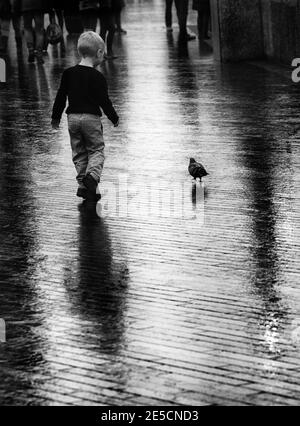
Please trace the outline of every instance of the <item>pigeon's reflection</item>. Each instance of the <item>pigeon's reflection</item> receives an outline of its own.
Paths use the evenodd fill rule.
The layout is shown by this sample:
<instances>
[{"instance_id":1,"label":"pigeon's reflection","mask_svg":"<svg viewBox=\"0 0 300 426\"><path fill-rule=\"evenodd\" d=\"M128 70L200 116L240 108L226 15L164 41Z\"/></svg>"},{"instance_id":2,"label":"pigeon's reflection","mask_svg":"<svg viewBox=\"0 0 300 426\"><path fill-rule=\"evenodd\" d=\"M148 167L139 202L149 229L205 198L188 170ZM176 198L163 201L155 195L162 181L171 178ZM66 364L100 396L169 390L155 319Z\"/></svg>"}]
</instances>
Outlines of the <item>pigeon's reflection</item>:
<instances>
[{"instance_id":1,"label":"pigeon's reflection","mask_svg":"<svg viewBox=\"0 0 300 426\"><path fill-rule=\"evenodd\" d=\"M200 182L196 181L192 181L191 186L192 186L191 195L193 213L200 223L200 221L203 225L205 221L205 204L208 194L207 190L204 184Z\"/></svg>"}]
</instances>

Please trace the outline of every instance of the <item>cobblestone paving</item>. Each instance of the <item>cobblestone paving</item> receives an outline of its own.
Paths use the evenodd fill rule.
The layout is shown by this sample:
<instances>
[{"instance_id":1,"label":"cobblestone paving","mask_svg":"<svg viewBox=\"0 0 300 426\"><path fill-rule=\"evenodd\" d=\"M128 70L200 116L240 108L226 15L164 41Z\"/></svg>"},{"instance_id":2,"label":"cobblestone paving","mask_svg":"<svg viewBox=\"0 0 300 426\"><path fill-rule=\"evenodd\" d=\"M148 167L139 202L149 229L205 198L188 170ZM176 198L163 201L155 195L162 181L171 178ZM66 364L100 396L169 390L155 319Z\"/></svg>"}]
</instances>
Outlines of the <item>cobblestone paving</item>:
<instances>
[{"instance_id":1,"label":"cobblestone paving","mask_svg":"<svg viewBox=\"0 0 300 426\"><path fill-rule=\"evenodd\" d=\"M298 405L300 398L300 363L299 218L300 214L299 179L299 138L291 132L299 118L298 87L279 73L250 64L216 65L207 46L192 42L188 46L178 46L176 26L173 36L167 37L164 30L162 1L129 1L124 25L129 34L117 40L118 60L104 64L103 71L108 79L112 98L121 116L121 126L116 130L104 119L107 160L101 188L104 200L96 208L80 204L75 195L75 174L70 156L66 119L57 133L50 129L50 112L62 70L76 61L75 38L67 37L67 58L62 58L59 49L51 48L44 67L27 65L27 58L15 52L12 38L9 71L9 85L0 91L0 219L1 233L0 256L0 317L6 320L7 343L0 343L0 403L10 405L214 405ZM210 173L203 186L193 186L186 169L191 155L202 161ZM195 23L195 14L190 14L191 24Z\"/></svg>"}]
</instances>

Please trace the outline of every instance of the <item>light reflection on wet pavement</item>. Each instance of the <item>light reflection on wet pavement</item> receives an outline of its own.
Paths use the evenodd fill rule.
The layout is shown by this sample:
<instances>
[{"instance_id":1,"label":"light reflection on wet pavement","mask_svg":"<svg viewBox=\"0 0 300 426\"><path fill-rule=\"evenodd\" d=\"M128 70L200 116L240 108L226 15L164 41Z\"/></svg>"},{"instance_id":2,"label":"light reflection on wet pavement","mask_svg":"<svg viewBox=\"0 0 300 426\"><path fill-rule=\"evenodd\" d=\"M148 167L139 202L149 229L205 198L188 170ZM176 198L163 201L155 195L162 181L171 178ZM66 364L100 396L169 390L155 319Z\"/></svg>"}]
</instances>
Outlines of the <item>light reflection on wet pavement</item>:
<instances>
[{"instance_id":1,"label":"light reflection on wet pavement","mask_svg":"<svg viewBox=\"0 0 300 426\"><path fill-rule=\"evenodd\" d=\"M118 61L104 64L103 71L108 79L112 98L121 117L121 126L116 130L104 119L107 158L102 186L103 200L95 212L94 206L81 205L75 195L75 173L71 162L66 119L58 133L49 127L52 104L62 70L76 61L76 38L67 37L67 57L62 59L59 49L51 48L44 67L28 66L25 55L11 53L9 86L0 91L0 187L2 203L0 209L1 242L0 247L0 317L7 321L7 343L0 345L0 404L36 405L71 404L121 405L228 404L298 404L300 399L299 344L297 331L300 326L299 259L299 138L289 133L299 116L298 87L279 75L249 64L215 65L209 47L192 41L188 46L178 46L176 34L166 37L163 26L163 7L160 1L128 2L126 21L127 36L117 39ZM202 160L210 173L203 186L194 188L186 170L190 155Z\"/></svg>"}]
</instances>

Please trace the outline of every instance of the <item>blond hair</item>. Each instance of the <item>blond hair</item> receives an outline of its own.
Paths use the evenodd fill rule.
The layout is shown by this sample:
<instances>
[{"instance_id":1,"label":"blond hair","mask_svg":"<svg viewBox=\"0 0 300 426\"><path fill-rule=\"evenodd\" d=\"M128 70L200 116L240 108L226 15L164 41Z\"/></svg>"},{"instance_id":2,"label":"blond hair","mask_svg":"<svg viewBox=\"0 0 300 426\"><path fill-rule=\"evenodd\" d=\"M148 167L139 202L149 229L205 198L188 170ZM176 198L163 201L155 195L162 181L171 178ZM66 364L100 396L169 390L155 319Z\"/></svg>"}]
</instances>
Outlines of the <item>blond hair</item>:
<instances>
[{"instance_id":1,"label":"blond hair","mask_svg":"<svg viewBox=\"0 0 300 426\"><path fill-rule=\"evenodd\" d=\"M91 31L88 31L83 33L80 37L78 41L78 51L80 55L84 58L89 57L93 58L97 56L97 51L98 53L99 49L104 50L105 45L104 42L100 36L95 32Z\"/></svg>"}]
</instances>

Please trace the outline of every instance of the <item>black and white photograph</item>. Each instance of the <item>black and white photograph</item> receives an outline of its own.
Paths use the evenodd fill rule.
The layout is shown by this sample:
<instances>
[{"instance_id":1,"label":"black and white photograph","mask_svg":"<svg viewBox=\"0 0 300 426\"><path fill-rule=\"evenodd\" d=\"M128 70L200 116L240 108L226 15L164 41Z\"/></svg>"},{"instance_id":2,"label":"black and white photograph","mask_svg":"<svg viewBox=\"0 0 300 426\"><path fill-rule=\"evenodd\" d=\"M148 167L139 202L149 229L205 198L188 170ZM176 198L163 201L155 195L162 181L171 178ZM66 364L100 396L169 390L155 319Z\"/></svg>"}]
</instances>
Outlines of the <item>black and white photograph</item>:
<instances>
[{"instance_id":1,"label":"black and white photograph","mask_svg":"<svg viewBox=\"0 0 300 426\"><path fill-rule=\"evenodd\" d=\"M203 407L244 406L300 406L300 21L300 0L0 0L0 407L93 407L95 420L84 424L182 422L201 425Z\"/></svg>"}]
</instances>

